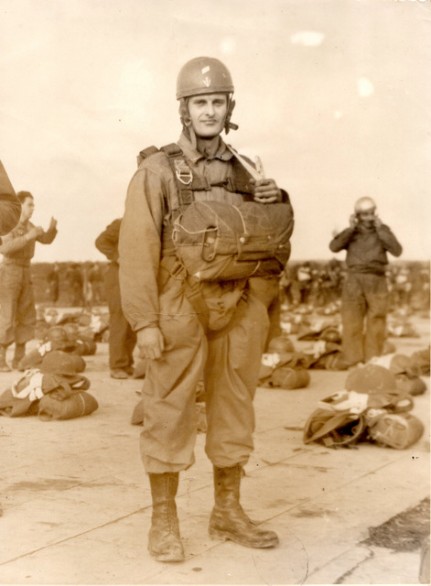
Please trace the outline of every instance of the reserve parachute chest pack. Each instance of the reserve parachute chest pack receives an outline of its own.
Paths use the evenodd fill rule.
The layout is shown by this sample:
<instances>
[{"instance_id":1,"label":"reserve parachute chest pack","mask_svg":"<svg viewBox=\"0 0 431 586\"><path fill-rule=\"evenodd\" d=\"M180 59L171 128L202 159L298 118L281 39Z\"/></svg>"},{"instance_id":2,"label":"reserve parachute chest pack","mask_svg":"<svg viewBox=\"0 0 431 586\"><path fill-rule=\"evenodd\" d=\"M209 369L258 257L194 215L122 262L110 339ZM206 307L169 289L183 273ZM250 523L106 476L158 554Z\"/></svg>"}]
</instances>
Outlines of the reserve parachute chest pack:
<instances>
[{"instance_id":1,"label":"reserve parachute chest pack","mask_svg":"<svg viewBox=\"0 0 431 586\"><path fill-rule=\"evenodd\" d=\"M171 144L159 149L166 154L176 181L178 203L166 202L172 214L172 239L176 254L186 269L189 275L200 281L245 279L254 276L268 276L280 274L290 255L290 239L293 229L293 217L291 207L283 203L264 204L253 201L251 177L235 157L233 175L221 182L211 184L204 178L193 173L178 144ZM244 200L237 204L218 201L196 201L194 195L194 191L210 191L212 187L222 187L229 191L243 195ZM150 147L139 154L138 162L159 151L156 147Z\"/></svg>"}]
</instances>

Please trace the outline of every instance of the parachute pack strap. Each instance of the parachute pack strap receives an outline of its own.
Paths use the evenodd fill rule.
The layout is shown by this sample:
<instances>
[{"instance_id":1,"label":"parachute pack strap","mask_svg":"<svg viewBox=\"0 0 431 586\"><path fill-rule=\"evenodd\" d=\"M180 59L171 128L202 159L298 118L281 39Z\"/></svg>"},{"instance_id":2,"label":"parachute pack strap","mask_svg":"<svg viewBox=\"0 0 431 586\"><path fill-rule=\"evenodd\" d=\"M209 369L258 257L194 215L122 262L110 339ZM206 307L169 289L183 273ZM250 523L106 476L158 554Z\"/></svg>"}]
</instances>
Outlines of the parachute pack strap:
<instances>
[{"instance_id":1,"label":"parachute pack strap","mask_svg":"<svg viewBox=\"0 0 431 586\"><path fill-rule=\"evenodd\" d=\"M228 186L227 189L234 192L252 196L254 195L254 187L252 181L252 177L241 164L235 156L233 162L233 176L231 180L230 190Z\"/></svg>"},{"instance_id":2,"label":"parachute pack strap","mask_svg":"<svg viewBox=\"0 0 431 586\"><path fill-rule=\"evenodd\" d=\"M179 260L173 256L164 256L161 261L161 267L165 269L170 276L175 279L181 281L184 293L197 315L205 331L207 331L209 320L209 310L200 288L199 282L193 277L187 274L187 272Z\"/></svg>"},{"instance_id":3,"label":"parachute pack strap","mask_svg":"<svg viewBox=\"0 0 431 586\"><path fill-rule=\"evenodd\" d=\"M137 157L137 165L139 166L142 162L144 160L150 156L158 152L159 152L159 150L156 146L152 145L140 151Z\"/></svg>"},{"instance_id":4,"label":"parachute pack strap","mask_svg":"<svg viewBox=\"0 0 431 586\"><path fill-rule=\"evenodd\" d=\"M205 178L192 172L190 167L180 147L175 142L160 148L167 156L176 181L180 208L191 204L194 200L194 191L211 191L211 187L222 187L231 192L252 196L254 192L252 177L238 160L236 156L233 159L233 164L232 175L218 182L210 182Z\"/></svg>"},{"instance_id":5,"label":"parachute pack strap","mask_svg":"<svg viewBox=\"0 0 431 586\"><path fill-rule=\"evenodd\" d=\"M171 143L160 148L167 156L170 166L176 182L179 208L182 209L194 202L193 186L194 178L192 171L189 166L180 147L175 143ZM175 211L173 208L171 211Z\"/></svg>"}]
</instances>

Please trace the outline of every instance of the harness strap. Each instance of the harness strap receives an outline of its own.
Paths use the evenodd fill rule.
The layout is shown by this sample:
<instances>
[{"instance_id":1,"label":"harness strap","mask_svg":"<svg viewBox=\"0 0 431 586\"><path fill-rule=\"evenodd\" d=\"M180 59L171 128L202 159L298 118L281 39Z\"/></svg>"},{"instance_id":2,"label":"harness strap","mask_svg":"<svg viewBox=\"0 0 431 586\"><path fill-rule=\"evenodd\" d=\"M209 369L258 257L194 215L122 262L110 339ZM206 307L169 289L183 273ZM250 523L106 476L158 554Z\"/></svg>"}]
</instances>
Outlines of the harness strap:
<instances>
[{"instance_id":1,"label":"harness strap","mask_svg":"<svg viewBox=\"0 0 431 586\"><path fill-rule=\"evenodd\" d=\"M173 202L169 202L171 211L181 210L186 206L191 204L195 200L193 191L210 191L214 187L221 187L232 193L237 193L247 196L252 196L253 192L252 177L238 160L234 152L233 167L233 174L223 180L215 182L210 182L204 177L193 173L187 161L181 148L175 143L171 143L160 148L153 146L148 147L140 151L138 157L138 165L145 159L156 153L160 150L166 154L176 181L178 196L178 205L172 210Z\"/></svg>"}]
</instances>

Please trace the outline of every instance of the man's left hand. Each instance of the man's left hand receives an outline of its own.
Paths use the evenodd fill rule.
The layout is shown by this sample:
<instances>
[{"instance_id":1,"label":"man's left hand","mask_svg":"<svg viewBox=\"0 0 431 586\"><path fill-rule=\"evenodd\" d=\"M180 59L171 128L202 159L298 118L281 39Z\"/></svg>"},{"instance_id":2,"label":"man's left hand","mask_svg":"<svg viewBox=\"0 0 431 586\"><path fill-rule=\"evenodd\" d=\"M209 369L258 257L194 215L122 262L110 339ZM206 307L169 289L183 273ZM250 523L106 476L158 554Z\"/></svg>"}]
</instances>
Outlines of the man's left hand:
<instances>
[{"instance_id":1,"label":"man's left hand","mask_svg":"<svg viewBox=\"0 0 431 586\"><path fill-rule=\"evenodd\" d=\"M282 198L281 190L278 187L276 183L273 179L261 179L254 181L254 200L259 203L265 203L263 204L281 202Z\"/></svg>"},{"instance_id":2,"label":"man's left hand","mask_svg":"<svg viewBox=\"0 0 431 586\"><path fill-rule=\"evenodd\" d=\"M376 215L375 214L374 220L374 224L376 228L380 228L382 226L382 222L378 216Z\"/></svg>"}]
</instances>

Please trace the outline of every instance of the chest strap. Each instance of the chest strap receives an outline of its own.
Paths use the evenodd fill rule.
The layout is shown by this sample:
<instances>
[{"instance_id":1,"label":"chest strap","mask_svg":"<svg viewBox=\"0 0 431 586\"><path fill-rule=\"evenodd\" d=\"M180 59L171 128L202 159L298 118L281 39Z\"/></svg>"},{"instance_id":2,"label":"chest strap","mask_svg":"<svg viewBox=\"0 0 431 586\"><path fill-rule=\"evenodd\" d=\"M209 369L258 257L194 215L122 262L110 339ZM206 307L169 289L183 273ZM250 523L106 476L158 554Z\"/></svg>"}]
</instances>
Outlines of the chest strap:
<instances>
[{"instance_id":1,"label":"chest strap","mask_svg":"<svg viewBox=\"0 0 431 586\"><path fill-rule=\"evenodd\" d=\"M194 191L205 191L209 192L214 187L221 187L230 192L240 194L251 197L253 194L253 186L251 182L252 178L234 156L232 163L232 174L221 181L215 182L210 182L204 177L193 172L188 163L181 148L175 143L171 143L160 148L160 151L164 152L168 158L169 163L176 181L178 196L178 204L172 211L180 210L189 205L195 200ZM156 146L151 146L139 152L138 159L138 165L145 159L159 151Z\"/></svg>"}]
</instances>

